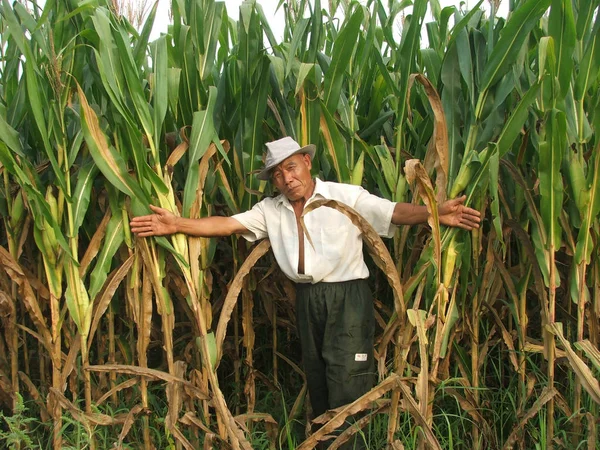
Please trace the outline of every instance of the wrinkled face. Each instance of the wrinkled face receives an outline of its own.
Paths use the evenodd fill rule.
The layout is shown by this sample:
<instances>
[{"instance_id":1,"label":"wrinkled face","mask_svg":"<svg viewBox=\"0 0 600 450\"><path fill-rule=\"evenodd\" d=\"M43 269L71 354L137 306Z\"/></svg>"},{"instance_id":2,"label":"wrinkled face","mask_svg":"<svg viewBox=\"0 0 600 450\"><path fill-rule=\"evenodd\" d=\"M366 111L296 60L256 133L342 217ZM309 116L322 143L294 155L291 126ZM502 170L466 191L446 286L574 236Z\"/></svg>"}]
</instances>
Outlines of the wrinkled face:
<instances>
[{"instance_id":1,"label":"wrinkled face","mask_svg":"<svg viewBox=\"0 0 600 450\"><path fill-rule=\"evenodd\" d=\"M272 181L277 189L290 201L296 201L304 198L307 200L312 193L313 183L310 171L312 167L311 159L308 154L295 154L286 159L273 169L271 176Z\"/></svg>"}]
</instances>

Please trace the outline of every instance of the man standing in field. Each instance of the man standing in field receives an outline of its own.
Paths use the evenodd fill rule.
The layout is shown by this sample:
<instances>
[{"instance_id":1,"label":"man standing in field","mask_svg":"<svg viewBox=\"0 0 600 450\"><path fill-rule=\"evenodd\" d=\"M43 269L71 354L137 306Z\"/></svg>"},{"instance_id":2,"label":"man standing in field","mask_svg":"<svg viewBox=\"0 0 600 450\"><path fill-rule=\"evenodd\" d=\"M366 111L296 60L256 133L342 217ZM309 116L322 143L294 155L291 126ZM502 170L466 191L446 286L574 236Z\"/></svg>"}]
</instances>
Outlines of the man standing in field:
<instances>
[{"instance_id":1,"label":"man standing in field","mask_svg":"<svg viewBox=\"0 0 600 450\"><path fill-rule=\"evenodd\" d=\"M315 149L314 144L302 147L290 137L267 143L265 167L258 175L259 179L272 181L280 196L265 198L250 210L230 217L216 216L198 219L181 218L164 209L150 206L154 214L131 219L131 231L142 237L182 233L194 236L210 237L240 234L250 242L269 237L276 260L284 274L296 284L296 303L297 327L301 342L304 369L313 410L316 416L355 400L373 387L374 375L373 339L375 326L373 302L367 282L369 273L363 257L363 245L360 232L345 215L331 208L318 208L304 216L305 228L310 237L305 236L300 219L305 206L315 199L333 199L352 207L367 220L380 235L392 237L396 226L426 223L428 216L427 207L403 203L395 203L371 194L359 186L322 181L310 175ZM440 223L469 230L479 227L480 213L463 205L466 197L447 201L438 207Z\"/></svg>"}]
</instances>

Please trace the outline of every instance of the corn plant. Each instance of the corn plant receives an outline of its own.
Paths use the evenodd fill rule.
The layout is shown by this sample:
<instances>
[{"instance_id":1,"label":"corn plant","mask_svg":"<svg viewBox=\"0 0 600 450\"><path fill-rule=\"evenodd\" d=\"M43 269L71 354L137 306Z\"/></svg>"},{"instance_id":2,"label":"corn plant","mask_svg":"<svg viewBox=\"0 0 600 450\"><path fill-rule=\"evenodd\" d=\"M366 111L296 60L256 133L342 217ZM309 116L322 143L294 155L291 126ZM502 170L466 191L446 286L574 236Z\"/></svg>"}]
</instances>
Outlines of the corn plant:
<instances>
[{"instance_id":1,"label":"corn plant","mask_svg":"<svg viewBox=\"0 0 600 450\"><path fill-rule=\"evenodd\" d=\"M385 431L370 442L386 441L390 448L507 448L597 446L600 289L600 158L595 131L598 125L598 2L591 0L513 0L507 17L496 16L497 4L441 8L437 0L408 2L281 0L286 22L282 41L275 37L261 5L253 0L242 2L237 23L230 19L224 3L212 0L174 0L171 5L172 23L166 33L150 42L157 4L136 27L107 0L2 3L0 9L0 207L3 227L0 236L0 402L17 413L19 395L34 402L41 421L49 423L53 449L63 447L63 431L76 421L87 431L89 446L96 447L95 428L113 429L115 444L150 448L157 443L156 422L176 448L210 448L223 442L235 449L253 447L255 432L263 429L270 448L282 437L302 448L312 448L352 415L363 414L331 444L334 449L381 418ZM310 204L342 210L362 232L374 265L371 281L376 300L378 386L351 404L315 419L312 434L292 436L291 422L310 418L298 352L286 342L295 336L294 288L278 271L265 241L250 249L240 238L208 239L182 236L145 239L130 235L129 218L150 212L151 203L188 218L236 214L273 192L269 184L257 179L265 142L285 136L318 146L313 172L324 179L361 185L391 200L425 204L430 214L427 226L399 227L392 241L385 243L352 211L336 203ZM468 233L439 225L438 204L461 195L486 218L480 229ZM263 392L293 393L294 404L264 410ZM110 413L128 401L127 414Z\"/></svg>"}]
</instances>

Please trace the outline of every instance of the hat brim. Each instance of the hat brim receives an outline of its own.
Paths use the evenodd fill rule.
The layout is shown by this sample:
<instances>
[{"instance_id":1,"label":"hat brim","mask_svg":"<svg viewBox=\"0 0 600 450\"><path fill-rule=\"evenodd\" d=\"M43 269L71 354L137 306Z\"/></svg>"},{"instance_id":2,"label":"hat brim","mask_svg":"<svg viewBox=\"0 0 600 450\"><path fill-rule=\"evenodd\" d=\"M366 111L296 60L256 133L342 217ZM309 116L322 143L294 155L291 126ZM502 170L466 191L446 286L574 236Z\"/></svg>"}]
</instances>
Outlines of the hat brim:
<instances>
[{"instance_id":1,"label":"hat brim","mask_svg":"<svg viewBox=\"0 0 600 450\"><path fill-rule=\"evenodd\" d=\"M261 180L269 180L271 176L271 172L275 167L288 158L297 154L309 154L311 160L313 159L315 154L316 148L314 144L310 144L300 148L292 153L278 160L273 161L270 165L264 168L257 174L257 178Z\"/></svg>"}]
</instances>

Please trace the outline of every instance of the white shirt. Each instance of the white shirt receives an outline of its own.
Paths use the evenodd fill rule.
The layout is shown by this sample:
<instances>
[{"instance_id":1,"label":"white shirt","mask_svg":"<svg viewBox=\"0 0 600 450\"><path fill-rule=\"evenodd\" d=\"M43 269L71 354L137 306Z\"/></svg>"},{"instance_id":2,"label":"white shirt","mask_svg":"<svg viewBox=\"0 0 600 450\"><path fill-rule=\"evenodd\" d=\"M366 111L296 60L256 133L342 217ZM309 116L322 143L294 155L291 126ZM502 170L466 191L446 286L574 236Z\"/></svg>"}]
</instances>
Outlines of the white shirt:
<instances>
[{"instance_id":1,"label":"white shirt","mask_svg":"<svg viewBox=\"0 0 600 450\"><path fill-rule=\"evenodd\" d=\"M283 194L273 198L265 198L249 211L231 216L249 230L242 236L251 242L268 237L271 242L274 255L281 269L288 278L299 283L335 282L367 278L369 273L363 257L363 245L360 231L345 215L336 210L326 207L317 208L304 216L306 231L310 235L313 246L304 235L304 274L298 274L299 244L296 217L292 206ZM396 228L391 222L395 203L371 194L359 186L330 182L323 182L317 178L313 195L308 199L307 204L317 199L332 199L343 203L353 208L372 225L376 232L385 237L392 237Z\"/></svg>"}]
</instances>

